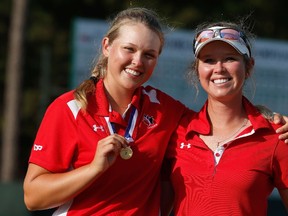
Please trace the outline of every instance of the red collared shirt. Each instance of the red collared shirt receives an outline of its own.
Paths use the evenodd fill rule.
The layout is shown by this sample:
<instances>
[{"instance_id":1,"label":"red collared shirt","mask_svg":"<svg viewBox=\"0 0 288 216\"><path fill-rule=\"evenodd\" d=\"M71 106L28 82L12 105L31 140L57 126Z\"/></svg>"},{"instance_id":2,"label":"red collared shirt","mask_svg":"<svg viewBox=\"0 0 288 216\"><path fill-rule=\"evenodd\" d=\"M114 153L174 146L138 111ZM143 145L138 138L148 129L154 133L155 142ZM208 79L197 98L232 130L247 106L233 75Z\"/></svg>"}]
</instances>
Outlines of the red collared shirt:
<instances>
[{"instance_id":1,"label":"red collared shirt","mask_svg":"<svg viewBox=\"0 0 288 216\"><path fill-rule=\"evenodd\" d=\"M252 126L241 132L233 141L229 143L217 154L211 151L203 141L199 138L198 134L209 134L210 130L210 125L207 116L207 102L199 113L183 118L176 132L173 137L166 157L172 159L172 172L171 177L175 191L176 196L175 203L175 215L224 216L230 215L263 216L267 214L267 199L274 187L281 189L288 188L288 145L279 140L275 130L278 126L270 123L265 119L261 115L247 99L243 97L243 103Z\"/></svg>"},{"instance_id":2,"label":"red collared shirt","mask_svg":"<svg viewBox=\"0 0 288 216\"><path fill-rule=\"evenodd\" d=\"M133 155L130 159L124 160L119 156L114 164L98 179L92 185L69 202L58 208L54 215L120 215L159 215L160 190L159 179L160 168L170 137L176 128L181 117L187 109L184 105L158 90L149 86L139 88L133 97L131 104L136 107L138 114L135 128L132 135L135 142L131 144ZM37 134L31 154L29 162L36 164L54 173L64 172L70 169L75 169L91 162L94 158L97 142L110 134L106 119L108 118L110 122L114 122L118 133L123 135L127 124L127 119L116 112L109 112L109 104L105 94L102 79L96 85L95 94L88 98L89 103L86 114L81 111L74 98L73 91L64 94L55 100L48 108Z\"/></svg>"}]
</instances>

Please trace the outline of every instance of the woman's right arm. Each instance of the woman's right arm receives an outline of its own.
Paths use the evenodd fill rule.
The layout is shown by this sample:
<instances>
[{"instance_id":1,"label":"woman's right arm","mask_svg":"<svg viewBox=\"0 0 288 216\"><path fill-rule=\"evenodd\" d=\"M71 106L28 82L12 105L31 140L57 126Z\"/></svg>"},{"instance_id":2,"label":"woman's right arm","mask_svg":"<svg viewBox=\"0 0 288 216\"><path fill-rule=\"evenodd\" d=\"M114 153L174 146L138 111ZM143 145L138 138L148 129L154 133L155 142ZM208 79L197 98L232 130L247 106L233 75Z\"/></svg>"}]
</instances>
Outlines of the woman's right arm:
<instances>
[{"instance_id":1,"label":"woman's right arm","mask_svg":"<svg viewBox=\"0 0 288 216\"><path fill-rule=\"evenodd\" d=\"M125 146L127 143L124 137L115 134L107 137L99 141L94 159L91 163L76 169L63 173L52 173L45 169L35 164L30 163L26 175L24 182L24 199L26 206L29 210L42 210L56 207L68 201L80 193L89 186L104 172L114 163L122 146Z\"/></svg>"}]
</instances>

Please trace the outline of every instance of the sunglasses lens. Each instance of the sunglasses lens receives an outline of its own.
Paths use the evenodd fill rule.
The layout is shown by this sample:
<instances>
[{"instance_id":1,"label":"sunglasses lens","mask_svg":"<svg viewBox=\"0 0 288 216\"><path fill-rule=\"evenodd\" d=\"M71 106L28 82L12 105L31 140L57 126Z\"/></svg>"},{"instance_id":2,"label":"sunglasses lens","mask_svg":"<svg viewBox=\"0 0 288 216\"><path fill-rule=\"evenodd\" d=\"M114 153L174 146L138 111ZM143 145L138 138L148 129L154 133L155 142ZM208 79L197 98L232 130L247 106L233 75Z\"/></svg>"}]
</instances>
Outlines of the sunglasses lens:
<instances>
[{"instance_id":1,"label":"sunglasses lens","mask_svg":"<svg viewBox=\"0 0 288 216\"><path fill-rule=\"evenodd\" d=\"M238 47L238 49L241 54L246 54L250 57L251 53L249 44L247 41L246 37L239 31L232 28L227 28L219 26L215 26L208 29L206 29L202 31L197 34L193 41L193 49L196 57L203 46L199 45L205 42L216 37L219 40L223 39L228 41L228 40L232 41L228 43L233 44Z\"/></svg>"},{"instance_id":2,"label":"sunglasses lens","mask_svg":"<svg viewBox=\"0 0 288 216\"><path fill-rule=\"evenodd\" d=\"M205 42L207 40L213 38L214 34L213 30L207 30L203 31L200 33L199 34L197 37L196 41L199 43Z\"/></svg>"},{"instance_id":3,"label":"sunglasses lens","mask_svg":"<svg viewBox=\"0 0 288 216\"><path fill-rule=\"evenodd\" d=\"M237 31L233 29L222 29L220 32L220 37L228 40L239 40L240 38L240 33Z\"/></svg>"}]
</instances>

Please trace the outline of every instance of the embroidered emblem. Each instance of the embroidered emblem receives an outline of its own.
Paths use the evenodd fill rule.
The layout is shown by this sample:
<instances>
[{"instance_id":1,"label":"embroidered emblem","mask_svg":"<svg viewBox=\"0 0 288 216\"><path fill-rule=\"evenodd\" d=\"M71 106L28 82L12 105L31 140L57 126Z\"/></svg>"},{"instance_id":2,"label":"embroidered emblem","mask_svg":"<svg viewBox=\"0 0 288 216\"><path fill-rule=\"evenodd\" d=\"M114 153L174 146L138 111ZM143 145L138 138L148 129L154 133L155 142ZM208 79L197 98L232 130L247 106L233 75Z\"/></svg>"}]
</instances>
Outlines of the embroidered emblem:
<instances>
[{"instance_id":1,"label":"embroidered emblem","mask_svg":"<svg viewBox=\"0 0 288 216\"><path fill-rule=\"evenodd\" d=\"M186 144L183 142L180 144L180 148L182 149L185 148L189 148L187 149L191 148L191 144L190 143Z\"/></svg>"},{"instance_id":2,"label":"embroidered emblem","mask_svg":"<svg viewBox=\"0 0 288 216\"><path fill-rule=\"evenodd\" d=\"M146 114L144 114L143 118L143 122L148 126L146 127L151 128L157 125L156 123L155 125L155 121L153 116L150 116Z\"/></svg>"},{"instance_id":3,"label":"embroidered emblem","mask_svg":"<svg viewBox=\"0 0 288 216\"><path fill-rule=\"evenodd\" d=\"M148 92L146 92L143 88L143 93L147 95L152 103L156 103L160 104L159 100L157 98L156 90L153 89Z\"/></svg>"},{"instance_id":4,"label":"embroidered emblem","mask_svg":"<svg viewBox=\"0 0 288 216\"><path fill-rule=\"evenodd\" d=\"M93 125L93 129L96 133L98 130L101 130L103 133L104 129L102 125L98 126L95 124Z\"/></svg>"}]
</instances>

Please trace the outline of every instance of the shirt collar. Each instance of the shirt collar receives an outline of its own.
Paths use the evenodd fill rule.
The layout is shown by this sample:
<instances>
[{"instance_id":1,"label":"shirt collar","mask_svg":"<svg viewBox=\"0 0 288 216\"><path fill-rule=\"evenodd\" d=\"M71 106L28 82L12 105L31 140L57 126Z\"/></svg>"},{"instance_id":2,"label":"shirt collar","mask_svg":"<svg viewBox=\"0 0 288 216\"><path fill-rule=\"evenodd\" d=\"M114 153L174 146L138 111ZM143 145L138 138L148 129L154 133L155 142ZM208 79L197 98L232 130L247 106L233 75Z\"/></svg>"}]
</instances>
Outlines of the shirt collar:
<instances>
[{"instance_id":1,"label":"shirt collar","mask_svg":"<svg viewBox=\"0 0 288 216\"><path fill-rule=\"evenodd\" d=\"M206 135L210 133L211 129L211 126L209 120L208 113L207 115L208 100L207 100L202 108L199 112L195 114L190 123L188 126L186 136L188 136L190 132L191 133L197 133ZM263 117L262 115L254 105L244 96L242 98L242 102L249 119L255 131L261 128L272 128L268 120Z\"/></svg>"},{"instance_id":2,"label":"shirt collar","mask_svg":"<svg viewBox=\"0 0 288 216\"><path fill-rule=\"evenodd\" d=\"M94 93L90 95L88 95L87 99L89 102L87 107L87 111L93 115L108 116L109 114L109 102L105 93L105 89L103 79L100 79L96 84ZM142 89L144 87L140 87L135 90L135 91L131 101L131 105L135 106L138 111L139 109L139 107Z\"/></svg>"}]
</instances>

